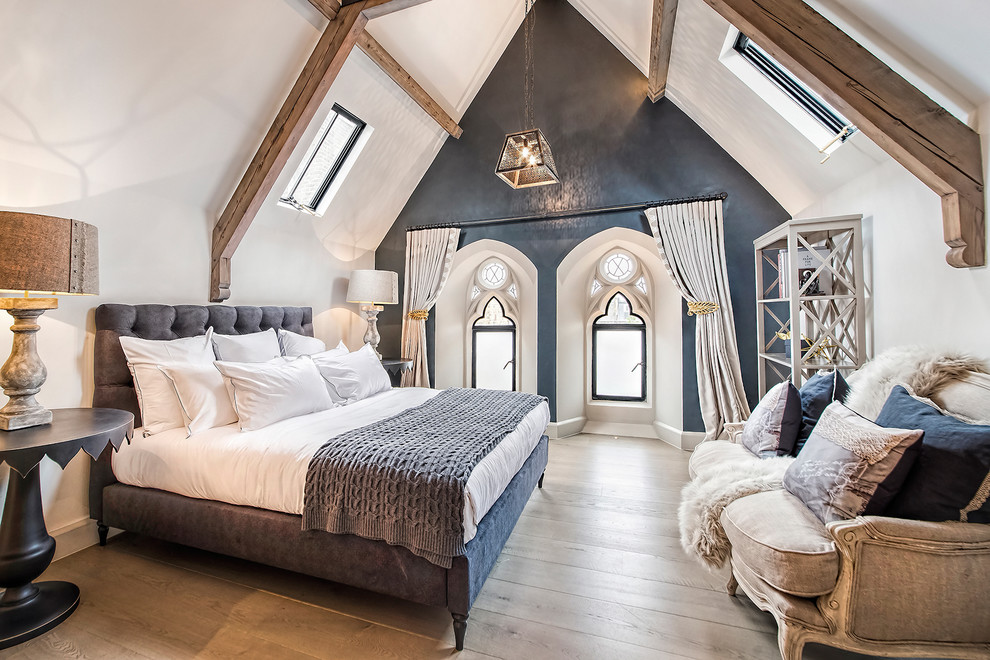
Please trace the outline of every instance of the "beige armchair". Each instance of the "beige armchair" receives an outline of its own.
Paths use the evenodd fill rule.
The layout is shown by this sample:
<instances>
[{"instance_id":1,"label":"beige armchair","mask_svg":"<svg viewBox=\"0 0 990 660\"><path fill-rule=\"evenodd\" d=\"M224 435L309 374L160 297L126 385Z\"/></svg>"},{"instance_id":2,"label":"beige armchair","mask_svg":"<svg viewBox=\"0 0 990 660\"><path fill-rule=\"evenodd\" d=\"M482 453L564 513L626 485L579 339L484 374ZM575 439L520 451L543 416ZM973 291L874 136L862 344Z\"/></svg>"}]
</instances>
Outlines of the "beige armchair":
<instances>
[{"instance_id":1,"label":"beige armchair","mask_svg":"<svg viewBox=\"0 0 990 660\"><path fill-rule=\"evenodd\" d=\"M832 592L813 598L804 598L781 592L767 584L738 556L731 557L733 579L728 592L734 593L736 581L757 605L774 616L779 626L778 643L783 660L799 660L805 643L816 642L848 650L886 656L942 657L984 659L990 657L990 525L959 523L932 523L881 517L861 517L854 520L835 522L826 526L840 557L839 577Z\"/></svg>"}]
</instances>

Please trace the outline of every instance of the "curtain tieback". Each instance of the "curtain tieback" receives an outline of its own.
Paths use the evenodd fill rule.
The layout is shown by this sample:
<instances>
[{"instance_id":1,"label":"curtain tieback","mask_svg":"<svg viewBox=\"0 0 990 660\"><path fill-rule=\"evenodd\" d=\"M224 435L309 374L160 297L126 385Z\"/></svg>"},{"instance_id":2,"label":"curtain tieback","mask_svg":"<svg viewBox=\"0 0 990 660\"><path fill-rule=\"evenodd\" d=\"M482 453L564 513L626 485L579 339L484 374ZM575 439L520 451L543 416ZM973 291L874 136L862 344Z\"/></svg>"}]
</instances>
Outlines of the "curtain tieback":
<instances>
[{"instance_id":1,"label":"curtain tieback","mask_svg":"<svg viewBox=\"0 0 990 660\"><path fill-rule=\"evenodd\" d=\"M688 316L697 315L705 315L714 313L720 309L719 305L716 302L708 301L691 302L690 300L687 304L688 308Z\"/></svg>"},{"instance_id":2,"label":"curtain tieback","mask_svg":"<svg viewBox=\"0 0 990 660\"><path fill-rule=\"evenodd\" d=\"M429 310L413 310L407 313L407 318L414 320L424 321L428 319L429 314Z\"/></svg>"}]
</instances>

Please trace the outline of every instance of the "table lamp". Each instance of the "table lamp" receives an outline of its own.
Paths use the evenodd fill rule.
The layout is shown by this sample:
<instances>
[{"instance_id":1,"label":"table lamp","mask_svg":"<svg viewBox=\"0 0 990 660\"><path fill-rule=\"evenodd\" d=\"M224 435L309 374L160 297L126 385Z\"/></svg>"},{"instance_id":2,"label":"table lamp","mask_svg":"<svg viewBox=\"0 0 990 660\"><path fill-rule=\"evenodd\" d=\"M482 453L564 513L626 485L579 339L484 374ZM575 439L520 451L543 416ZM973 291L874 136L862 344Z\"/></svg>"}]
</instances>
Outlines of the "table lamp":
<instances>
[{"instance_id":1,"label":"table lamp","mask_svg":"<svg viewBox=\"0 0 990 660\"><path fill-rule=\"evenodd\" d=\"M24 297L0 299L0 308L5 310L14 318L11 354L0 370L0 386L9 400L0 411L0 430L7 431L51 423L52 413L34 399L47 377L47 371L37 352L36 334L40 328L36 321L46 310L58 308L58 299L53 297L29 297L30 294L55 295L99 294L97 228L84 222L56 217L0 210L0 291L22 291Z\"/></svg>"},{"instance_id":2,"label":"table lamp","mask_svg":"<svg viewBox=\"0 0 990 660\"><path fill-rule=\"evenodd\" d=\"M351 272L350 280L347 293L347 302L356 303L362 303L361 310L364 314L368 323L368 329L364 336L364 342L371 345L379 359L383 358L377 350L380 339L380 335L377 328L377 317L379 312L383 311L383 304L398 304L398 273L390 271L370 270L356 270Z\"/></svg>"}]
</instances>

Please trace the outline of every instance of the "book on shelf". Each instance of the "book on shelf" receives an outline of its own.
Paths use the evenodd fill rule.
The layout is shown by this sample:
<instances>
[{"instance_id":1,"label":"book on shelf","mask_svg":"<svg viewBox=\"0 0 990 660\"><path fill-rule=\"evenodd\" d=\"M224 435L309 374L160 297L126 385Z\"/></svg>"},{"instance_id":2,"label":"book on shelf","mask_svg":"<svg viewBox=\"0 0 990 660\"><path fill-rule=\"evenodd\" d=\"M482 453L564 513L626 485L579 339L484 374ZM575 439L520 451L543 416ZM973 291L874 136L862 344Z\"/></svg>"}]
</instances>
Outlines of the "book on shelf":
<instances>
[{"instance_id":1,"label":"book on shelf","mask_svg":"<svg viewBox=\"0 0 990 660\"><path fill-rule=\"evenodd\" d=\"M815 272L829 258L830 250L826 247L816 247L814 252L801 247L797 252L798 279L799 289L804 287L808 281L813 280L804 290L803 296L825 296L833 294L833 283L831 271L825 268L814 277ZM784 249L778 252L778 290L780 298L787 298L789 294L789 283L790 267L788 250Z\"/></svg>"}]
</instances>

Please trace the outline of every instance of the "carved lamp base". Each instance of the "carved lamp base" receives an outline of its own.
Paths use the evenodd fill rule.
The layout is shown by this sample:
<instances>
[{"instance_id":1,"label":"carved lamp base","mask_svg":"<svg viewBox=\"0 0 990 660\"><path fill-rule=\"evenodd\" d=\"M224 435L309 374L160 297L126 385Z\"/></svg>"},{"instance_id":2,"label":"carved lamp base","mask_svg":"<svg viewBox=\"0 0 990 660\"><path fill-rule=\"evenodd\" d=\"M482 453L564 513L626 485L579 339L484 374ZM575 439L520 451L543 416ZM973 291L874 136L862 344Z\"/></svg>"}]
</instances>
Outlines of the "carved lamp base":
<instances>
[{"instance_id":1,"label":"carved lamp base","mask_svg":"<svg viewBox=\"0 0 990 660\"><path fill-rule=\"evenodd\" d=\"M385 308L380 305L362 305L361 310L365 316L368 322L368 329L365 334L363 339L366 344L370 343L380 361L383 356L378 352L377 348L380 342L380 335L377 326L377 316Z\"/></svg>"},{"instance_id":2,"label":"carved lamp base","mask_svg":"<svg viewBox=\"0 0 990 660\"><path fill-rule=\"evenodd\" d=\"M46 424L52 422L52 413L37 402L35 396L47 378L47 371L37 352L36 332L41 328L36 321L46 310L58 308L57 298L0 298L0 309L6 310L15 320L10 329L14 333L11 354L0 370L0 386L9 400L0 411L0 430L8 431Z\"/></svg>"}]
</instances>

